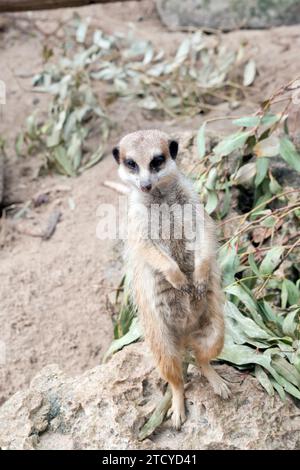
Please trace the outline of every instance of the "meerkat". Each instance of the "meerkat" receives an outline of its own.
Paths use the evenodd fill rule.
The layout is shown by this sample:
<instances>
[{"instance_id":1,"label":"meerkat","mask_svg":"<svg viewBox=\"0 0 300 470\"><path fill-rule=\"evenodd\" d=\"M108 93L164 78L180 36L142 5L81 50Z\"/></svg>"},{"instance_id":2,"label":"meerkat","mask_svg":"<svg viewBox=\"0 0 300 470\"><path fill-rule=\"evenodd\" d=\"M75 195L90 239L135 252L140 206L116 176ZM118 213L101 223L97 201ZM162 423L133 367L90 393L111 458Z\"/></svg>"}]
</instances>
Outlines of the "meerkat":
<instances>
[{"instance_id":1,"label":"meerkat","mask_svg":"<svg viewBox=\"0 0 300 470\"><path fill-rule=\"evenodd\" d=\"M162 378L169 383L172 391L172 405L170 410L174 427L179 430L186 418L184 400L184 383L182 369L182 360L185 350L192 350L203 374L211 385L215 393L226 399L231 393L223 379L219 376L210 363L222 351L224 340L224 323L223 308L224 302L219 271L216 258L217 247L215 227L213 221L200 204L199 197L191 182L181 173L176 164L176 159L178 152L178 143L163 132L156 130L139 130L123 137L112 153L119 166L118 171L121 180L129 186L128 225L126 263L133 299L140 316L145 339L150 347ZM169 222L169 229L167 236L162 235L163 217ZM192 236L186 236L185 230L187 225L192 226ZM182 215L187 208L188 217Z\"/></svg>"}]
</instances>

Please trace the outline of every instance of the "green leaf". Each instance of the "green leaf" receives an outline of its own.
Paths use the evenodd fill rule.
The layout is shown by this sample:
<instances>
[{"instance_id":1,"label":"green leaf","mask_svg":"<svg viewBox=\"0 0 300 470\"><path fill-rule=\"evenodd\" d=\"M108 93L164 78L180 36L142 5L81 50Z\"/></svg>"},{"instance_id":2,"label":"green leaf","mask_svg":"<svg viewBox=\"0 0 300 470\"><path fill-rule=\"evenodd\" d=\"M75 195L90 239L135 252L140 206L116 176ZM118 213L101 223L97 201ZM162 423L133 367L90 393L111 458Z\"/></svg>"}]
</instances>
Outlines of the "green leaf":
<instances>
[{"instance_id":1,"label":"green leaf","mask_svg":"<svg viewBox=\"0 0 300 470\"><path fill-rule=\"evenodd\" d=\"M218 200L217 193L214 191L209 191L208 189L207 194L207 200L205 208L208 214L212 214L216 208L218 204Z\"/></svg>"},{"instance_id":2,"label":"green leaf","mask_svg":"<svg viewBox=\"0 0 300 470\"><path fill-rule=\"evenodd\" d=\"M282 284L281 295L281 308L284 309L287 307L288 297L287 285L284 281Z\"/></svg>"},{"instance_id":3,"label":"green leaf","mask_svg":"<svg viewBox=\"0 0 300 470\"><path fill-rule=\"evenodd\" d=\"M300 398L300 391L287 379L279 374L271 364L271 356L267 349L263 354L262 354L245 345L239 345L232 342L231 338L226 335L224 347L219 357L219 359L227 361L235 365L243 365L258 364L268 371L279 385L283 387L286 391L297 398ZM284 367L276 365L276 367L282 371L283 371L286 376L287 371Z\"/></svg>"},{"instance_id":4,"label":"green leaf","mask_svg":"<svg viewBox=\"0 0 300 470\"><path fill-rule=\"evenodd\" d=\"M232 318L239 327L243 333L249 340L253 339L257 340L268 341L272 338L270 334L264 329L257 325L254 320L243 315L236 306L232 302L228 301L226 303L225 310L228 317Z\"/></svg>"},{"instance_id":5,"label":"green leaf","mask_svg":"<svg viewBox=\"0 0 300 470\"><path fill-rule=\"evenodd\" d=\"M286 378L279 375L277 375L277 382L284 388L286 392L295 397L298 399L300 399L300 391L286 379Z\"/></svg>"},{"instance_id":6,"label":"green leaf","mask_svg":"<svg viewBox=\"0 0 300 470\"><path fill-rule=\"evenodd\" d=\"M275 353L272 357L271 363L275 370L283 377L294 385L299 389L300 387L300 375L296 368L280 355Z\"/></svg>"},{"instance_id":7,"label":"green leaf","mask_svg":"<svg viewBox=\"0 0 300 470\"><path fill-rule=\"evenodd\" d=\"M261 222L261 224L263 227L272 228L276 225L277 221L276 217L272 216L271 216L269 217L268 217L264 220Z\"/></svg>"},{"instance_id":8,"label":"green leaf","mask_svg":"<svg viewBox=\"0 0 300 470\"><path fill-rule=\"evenodd\" d=\"M250 266L252 270L255 275L260 276L259 270L255 262L254 256L253 253L250 253L248 257L248 261Z\"/></svg>"},{"instance_id":9,"label":"green leaf","mask_svg":"<svg viewBox=\"0 0 300 470\"><path fill-rule=\"evenodd\" d=\"M262 275L271 275L279 263L282 255L284 251L284 248L280 246L275 246L270 249L267 253L260 266L259 271Z\"/></svg>"},{"instance_id":10,"label":"green leaf","mask_svg":"<svg viewBox=\"0 0 300 470\"><path fill-rule=\"evenodd\" d=\"M129 329L128 333L126 334L120 338L113 341L110 346L103 359L103 362L107 362L110 356L120 350L125 346L135 342L139 340L140 339L142 335L140 326L137 318L134 318Z\"/></svg>"},{"instance_id":11,"label":"green leaf","mask_svg":"<svg viewBox=\"0 0 300 470\"><path fill-rule=\"evenodd\" d=\"M216 168L215 167L211 169L208 175L207 180L205 186L207 189L212 191L215 189L217 177L218 177L218 173Z\"/></svg>"},{"instance_id":12,"label":"green leaf","mask_svg":"<svg viewBox=\"0 0 300 470\"><path fill-rule=\"evenodd\" d=\"M236 284L225 287L225 291L228 295L229 294L236 296L238 300L239 300L244 303L244 304L248 309L251 313L257 313L257 308L255 300L250 295L246 290L246 289L239 284Z\"/></svg>"},{"instance_id":13,"label":"green leaf","mask_svg":"<svg viewBox=\"0 0 300 470\"><path fill-rule=\"evenodd\" d=\"M270 396L274 396L274 389L272 383L270 379L266 373L260 365L256 365L255 368L255 372L254 372L256 377L262 386L267 392Z\"/></svg>"},{"instance_id":14,"label":"green leaf","mask_svg":"<svg viewBox=\"0 0 300 470\"><path fill-rule=\"evenodd\" d=\"M197 145L198 155L201 160L205 155L206 151L205 136L206 122L204 122L200 128L197 135Z\"/></svg>"},{"instance_id":15,"label":"green leaf","mask_svg":"<svg viewBox=\"0 0 300 470\"><path fill-rule=\"evenodd\" d=\"M189 38L185 38L187 39L184 39L179 48L176 54L173 64L177 66L181 64L181 63L185 61L188 55L190 50L191 42Z\"/></svg>"},{"instance_id":16,"label":"green leaf","mask_svg":"<svg viewBox=\"0 0 300 470\"><path fill-rule=\"evenodd\" d=\"M84 43L86 37L88 26L88 21L80 21L79 25L76 32L76 39L78 43Z\"/></svg>"},{"instance_id":17,"label":"green leaf","mask_svg":"<svg viewBox=\"0 0 300 470\"><path fill-rule=\"evenodd\" d=\"M274 124L280 119L280 115L274 115L270 114L270 115L261 116L257 116L243 117L232 121L233 124L242 127L255 127L259 125L265 125L270 126Z\"/></svg>"},{"instance_id":18,"label":"green leaf","mask_svg":"<svg viewBox=\"0 0 300 470\"><path fill-rule=\"evenodd\" d=\"M145 424L141 430L139 434L138 439L141 441L150 436L156 429L156 428L162 424L167 412L171 405L172 401L172 393L169 385L165 394L163 398L156 408L155 410L149 419Z\"/></svg>"},{"instance_id":19,"label":"green leaf","mask_svg":"<svg viewBox=\"0 0 300 470\"><path fill-rule=\"evenodd\" d=\"M258 209L253 211L250 217L250 220L255 220L257 217L266 213L265 209L266 203L271 197L272 196L270 192L266 191L268 192L265 193L261 196L255 201L255 207L259 208Z\"/></svg>"},{"instance_id":20,"label":"green leaf","mask_svg":"<svg viewBox=\"0 0 300 470\"><path fill-rule=\"evenodd\" d=\"M256 64L254 60L252 59L250 60L249 60L245 67L244 72L243 85L247 87L248 86L252 85L255 79L256 73Z\"/></svg>"},{"instance_id":21,"label":"green leaf","mask_svg":"<svg viewBox=\"0 0 300 470\"><path fill-rule=\"evenodd\" d=\"M259 158L257 159L256 160L256 173L255 182L254 180L255 187L258 187L262 182L265 178L267 174L269 166L269 159L267 158Z\"/></svg>"},{"instance_id":22,"label":"green leaf","mask_svg":"<svg viewBox=\"0 0 300 470\"><path fill-rule=\"evenodd\" d=\"M269 188L272 194L277 194L281 192L282 192L282 188L275 178L274 178L272 174L270 174L270 179Z\"/></svg>"},{"instance_id":23,"label":"green leaf","mask_svg":"<svg viewBox=\"0 0 300 470\"><path fill-rule=\"evenodd\" d=\"M282 325L282 329L284 334L293 338L295 337L297 328L298 328L299 324L299 309L297 309L287 314L283 321Z\"/></svg>"},{"instance_id":24,"label":"green leaf","mask_svg":"<svg viewBox=\"0 0 300 470\"><path fill-rule=\"evenodd\" d=\"M278 137L274 135L271 135L271 136L259 141L254 147L253 150L255 155L260 158L277 156L279 154L280 148L280 142Z\"/></svg>"},{"instance_id":25,"label":"green leaf","mask_svg":"<svg viewBox=\"0 0 300 470\"><path fill-rule=\"evenodd\" d=\"M299 303L300 296L300 292L298 288L293 282L288 279L284 279L283 284L283 285L286 289L288 298L288 302L290 306L295 305Z\"/></svg>"},{"instance_id":26,"label":"green leaf","mask_svg":"<svg viewBox=\"0 0 300 470\"><path fill-rule=\"evenodd\" d=\"M248 366L252 364L258 364L262 366L267 370L271 371L270 358L264 356L263 354L259 353L254 349L250 347L245 345L241 345L233 343L231 339L226 334L224 347L221 353L218 357L219 359L224 360L233 364L241 366L243 365Z\"/></svg>"},{"instance_id":27,"label":"green leaf","mask_svg":"<svg viewBox=\"0 0 300 470\"><path fill-rule=\"evenodd\" d=\"M273 378L270 378L270 380L275 390L276 390L280 397L282 401L285 401L286 399L285 391L284 391L283 387L276 382Z\"/></svg>"},{"instance_id":28,"label":"green leaf","mask_svg":"<svg viewBox=\"0 0 300 470\"><path fill-rule=\"evenodd\" d=\"M71 161L67 158L67 153L64 147L60 145L54 148L53 153L54 160L58 170L62 173L67 175L70 176L75 176L75 173L72 166Z\"/></svg>"},{"instance_id":29,"label":"green leaf","mask_svg":"<svg viewBox=\"0 0 300 470\"><path fill-rule=\"evenodd\" d=\"M239 132L235 134L233 134L227 137L221 141L219 143L214 149L213 152L214 150L215 155L222 157L222 156L226 156L233 152L235 150L242 148L251 134L249 130L248 132Z\"/></svg>"},{"instance_id":30,"label":"green leaf","mask_svg":"<svg viewBox=\"0 0 300 470\"><path fill-rule=\"evenodd\" d=\"M296 149L294 145L288 137L282 137L280 141L280 154L285 161L293 168L297 171L300 172L300 156Z\"/></svg>"},{"instance_id":31,"label":"green leaf","mask_svg":"<svg viewBox=\"0 0 300 470\"><path fill-rule=\"evenodd\" d=\"M52 132L50 136L48 136L46 144L48 148L54 147L58 145L61 141L61 135L64 124L66 120L67 114L68 113L64 110L60 112L56 122L55 123L53 127Z\"/></svg>"},{"instance_id":32,"label":"green leaf","mask_svg":"<svg viewBox=\"0 0 300 470\"><path fill-rule=\"evenodd\" d=\"M26 124L27 134L31 140L35 140L37 137L37 129L36 118L35 114L31 114L26 120Z\"/></svg>"},{"instance_id":33,"label":"green leaf","mask_svg":"<svg viewBox=\"0 0 300 470\"><path fill-rule=\"evenodd\" d=\"M274 334L271 329L267 327L263 320L259 303L254 299L251 290L246 287L244 283L241 283L228 286L224 289L226 293L232 295L236 298L238 302L242 302L248 310L251 317L255 322L258 325L270 335Z\"/></svg>"},{"instance_id":34,"label":"green leaf","mask_svg":"<svg viewBox=\"0 0 300 470\"><path fill-rule=\"evenodd\" d=\"M159 105L155 99L155 98L150 95L147 96L147 97L139 101L139 107L149 110L152 110L159 109L160 106Z\"/></svg>"},{"instance_id":35,"label":"green leaf","mask_svg":"<svg viewBox=\"0 0 300 470\"><path fill-rule=\"evenodd\" d=\"M224 246L221 248L219 256L220 260L220 266L222 271L223 277L223 281L224 287L234 282L235 278L235 274L237 269L239 265L239 258L233 241L231 245Z\"/></svg>"},{"instance_id":36,"label":"green leaf","mask_svg":"<svg viewBox=\"0 0 300 470\"><path fill-rule=\"evenodd\" d=\"M250 162L240 167L237 172L234 176L232 180L234 184L241 185L251 182L256 174L256 163L254 162Z\"/></svg>"},{"instance_id":37,"label":"green leaf","mask_svg":"<svg viewBox=\"0 0 300 470\"><path fill-rule=\"evenodd\" d=\"M22 132L20 132L17 136L15 143L15 148L17 156L18 156L22 155L22 151L24 144L24 133Z\"/></svg>"},{"instance_id":38,"label":"green leaf","mask_svg":"<svg viewBox=\"0 0 300 470\"><path fill-rule=\"evenodd\" d=\"M80 137L77 133L73 133L67 152L67 157L72 161L74 170L75 170L76 172L79 167L81 162L82 152L82 142Z\"/></svg>"},{"instance_id":39,"label":"green leaf","mask_svg":"<svg viewBox=\"0 0 300 470\"><path fill-rule=\"evenodd\" d=\"M95 165L100 161L101 161L104 156L104 149L102 145L100 143L100 145L98 148L90 158L90 159L86 164L81 167L80 171L82 172L90 168Z\"/></svg>"},{"instance_id":40,"label":"green leaf","mask_svg":"<svg viewBox=\"0 0 300 470\"><path fill-rule=\"evenodd\" d=\"M222 208L220 216L222 220L228 213L230 208L231 203L232 193L229 188L229 184L227 180L225 183L225 194L223 200Z\"/></svg>"}]
</instances>

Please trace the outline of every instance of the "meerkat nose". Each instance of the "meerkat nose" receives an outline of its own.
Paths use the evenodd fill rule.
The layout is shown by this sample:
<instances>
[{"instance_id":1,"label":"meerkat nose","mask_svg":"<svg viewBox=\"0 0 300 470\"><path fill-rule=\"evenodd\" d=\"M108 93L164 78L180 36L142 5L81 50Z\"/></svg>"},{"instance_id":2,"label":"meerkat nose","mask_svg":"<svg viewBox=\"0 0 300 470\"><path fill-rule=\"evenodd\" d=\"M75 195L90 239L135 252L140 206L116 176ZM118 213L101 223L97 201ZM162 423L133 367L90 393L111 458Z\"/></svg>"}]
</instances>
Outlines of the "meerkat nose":
<instances>
[{"instance_id":1,"label":"meerkat nose","mask_svg":"<svg viewBox=\"0 0 300 470\"><path fill-rule=\"evenodd\" d=\"M145 184L141 185L141 190L144 192L148 192L152 189L152 185L149 183L150 184Z\"/></svg>"}]
</instances>

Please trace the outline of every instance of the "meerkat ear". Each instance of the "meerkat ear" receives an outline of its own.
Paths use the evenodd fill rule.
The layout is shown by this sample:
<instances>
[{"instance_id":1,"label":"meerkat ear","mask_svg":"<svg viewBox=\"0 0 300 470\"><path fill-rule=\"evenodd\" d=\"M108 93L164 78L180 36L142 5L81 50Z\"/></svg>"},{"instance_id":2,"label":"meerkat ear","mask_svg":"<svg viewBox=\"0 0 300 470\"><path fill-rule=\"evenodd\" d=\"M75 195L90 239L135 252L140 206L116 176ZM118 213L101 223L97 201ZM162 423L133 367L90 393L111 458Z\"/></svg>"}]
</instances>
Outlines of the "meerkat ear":
<instances>
[{"instance_id":1,"label":"meerkat ear","mask_svg":"<svg viewBox=\"0 0 300 470\"><path fill-rule=\"evenodd\" d=\"M174 140L172 140L169 144L169 151L172 158L173 159L175 159L177 155L178 151L178 142Z\"/></svg>"},{"instance_id":2,"label":"meerkat ear","mask_svg":"<svg viewBox=\"0 0 300 470\"><path fill-rule=\"evenodd\" d=\"M120 156L119 152L119 148L118 147L114 147L112 151L112 153L117 163L119 164Z\"/></svg>"}]
</instances>

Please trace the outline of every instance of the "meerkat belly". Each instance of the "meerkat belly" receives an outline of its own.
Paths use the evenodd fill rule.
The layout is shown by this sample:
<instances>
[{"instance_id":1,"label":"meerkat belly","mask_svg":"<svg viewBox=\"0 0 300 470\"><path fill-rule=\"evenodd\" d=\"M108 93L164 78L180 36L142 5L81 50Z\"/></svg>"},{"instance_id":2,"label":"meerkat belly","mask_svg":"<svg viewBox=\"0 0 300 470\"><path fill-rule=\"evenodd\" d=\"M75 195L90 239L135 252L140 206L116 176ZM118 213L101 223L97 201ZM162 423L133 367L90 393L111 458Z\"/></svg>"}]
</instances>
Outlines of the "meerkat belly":
<instances>
[{"instance_id":1,"label":"meerkat belly","mask_svg":"<svg viewBox=\"0 0 300 470\"><path fill-rule=\"evenodd\" d=\"M183 239L179 240L173 239L166 241L161 241L162 245L165 249L177 263L180 269L191 281L194 269L194 252L189 249L189 245L187 241Z\"/></svg>"},{"instance_id":2,"label":"meerkat belly","mask_svg":"<svg viewBox=\"0 0 300 470\"><path fill-rule=\"evenodd\" d=\"M161 316L164 322L174 334L182 335L188 334L198 328L201 311L191 308L191 299L189 295L173 288L160 274L155 274L155 288L154 293L156 314Z\"/></svg>"},{"instance_id":3,"label":"meerkat belly","mask_svg":"<svg viewBox=\"0 0 300 470\"><path fill-rule=\"evenodd\" d=\"M134 264L131 274L131 287L133 300L137 307L146 335L147 335L147 325L149 321L159 329L161 322L175 335L188 334L198 328L199 320L201 313L199 309L198 310L191 308L191 301L190 296L174 288L169 284L161 273L155 271L146 264L141 261Z\"/></svg>"}]
</instances>

